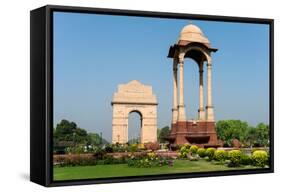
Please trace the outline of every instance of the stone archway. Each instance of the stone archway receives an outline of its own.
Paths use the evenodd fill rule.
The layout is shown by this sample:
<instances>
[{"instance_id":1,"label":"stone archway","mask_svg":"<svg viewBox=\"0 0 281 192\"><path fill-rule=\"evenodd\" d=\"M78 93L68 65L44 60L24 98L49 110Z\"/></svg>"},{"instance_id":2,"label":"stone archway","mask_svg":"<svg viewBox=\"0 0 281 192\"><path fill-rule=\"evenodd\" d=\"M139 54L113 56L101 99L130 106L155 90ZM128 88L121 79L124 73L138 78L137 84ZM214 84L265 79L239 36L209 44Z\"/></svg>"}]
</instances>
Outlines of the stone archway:
<instances>
[{"instance_id":1,"label":"stone archway","mask_svg":"<svg viewBox=\"0 0 281 192\"><path fill-rule=\"evenodd\" d=\"M128 143L128 118L130 113L135 112L139 113L141 117L141 124L140 139L141 143L154 142L158 141L157 140L157 101L156 97L153 93L151 86L145 85L136 80L133 80L126 84L122 84L118 85L118 92L114 93L113 100L111 103L113 108L112 125L112 143Z\"/></svg>"}]
</instances>

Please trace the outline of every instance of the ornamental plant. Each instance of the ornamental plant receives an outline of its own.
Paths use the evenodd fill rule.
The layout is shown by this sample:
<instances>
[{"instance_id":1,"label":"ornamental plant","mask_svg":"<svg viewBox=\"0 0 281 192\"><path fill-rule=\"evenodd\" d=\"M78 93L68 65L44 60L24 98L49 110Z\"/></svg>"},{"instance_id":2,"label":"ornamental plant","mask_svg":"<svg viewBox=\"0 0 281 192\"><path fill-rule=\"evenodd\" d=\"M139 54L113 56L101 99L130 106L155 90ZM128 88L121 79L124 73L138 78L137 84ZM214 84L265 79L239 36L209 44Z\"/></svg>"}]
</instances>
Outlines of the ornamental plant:
<instances>
[{"instance_id":1,"label":"ornamental plant","mask_svg":"<svg viewBox=\"0 0 281 192\"><path fill-rule=\"evenodd\" d=\"M152 160L153 160L158 156L153 152L149 152L151 153L147 153L148 158Z\"/></svg>"},{"instance_id":2,"label":"ornamental plant","mask_svg":"<svg viewBox=\"0 0 281 192\"><path fill-rule=\"evenodd\" d=\"M268 159L268 155L266 151L262 150L256 150L252 155L252 161L254 166L263 167L265 167L266 163L267 165Z\"/></svg>"},{"instance_id":3,"label":"ornamental plant","mask_svg":"<svg viewBox=\"0 0 281 192\"><path fill-rule=\"evenodd\" d=\"M219 149L220 150L216 150L214 153L214 158L215 160L220 162L221 163L222 163L226 160L227 156L227 152L225 150Z\"/></svg>"},{"instance_id":4,"label":"ornamental plant","mask_svg":"<svg viewBox=\"0 0 281 192\"><path fill-rule=\"evenodd\" d=\"M197 154L202 158L204 158L206 155L206 149L202 148L200 148L197 150Z\"/></svg>"},{"instance_id":5,"label":"ornamental plant","mask_svg":"<svg viewBox=\"0 0 281 192\"><path fill-rule=\"evenodd\" d=\"M240 150L231 150L228 154L228 156L230 161L229 166L232 167L236 167L240 166L241 159L242 153Z\"/></svg>"},{"instance_id":6,"label":"ornamental plant","mask_svg":"<svg viewBox=\"0 0 281 192\"><path fill-rule=\"evenodd\" d=\"M209 161L213 160L214 156L214 154L216 150L215 148L208 148L206 151L206 156L207 156Z\"/></svg>"},{"instance_id":7,"label":"ornamental plant","mask_svg":"<svg viewBox=\"0 0 281 192\"><path fill-rule=\"evenodd\" d=\"M189 153L189 149L188 146L184 146L186 145L182 146L180 149L180 152L179 157L182 158L186 158L188 153Z\"/></svg>"},{"instance_id":8,"label":"ornamental plant","mask_svg":"<svg viewBox=\"0 0 281 192\"><path fill-rule=\"evenodd\" d=\"M156 150L160 149L160 147L159 143L155 142L147 142L149 143L145 143L144 146L146 150L156 151Z\"/></svg>"},{"instance_id":9,"label":"ornamental plant","mask_svg":"<svg viewBox=\"0 0 281 192\"><path fill-rule=\"evenodd\" d=\"M252 164L252 160L251 156L248 155L244 153L242 153L240 161L241 166L242 165L251 165Z\"/></svg>"},{"instance_id":10,"label":"ornamental plant","mask_svg":"<svg viewBox=\"0 0 281 192\"><path fill-rule=\"evenodd\" d=\"M149 153L145 156L141 157L132 157L128 159L127 158L127 163L129 167L139 167L144 168L155 167L159 167L168 165L169 166L173 166L173 160L171 159L166 158L155 155L155 153Z\"/></svg>"},{"instance_id":11,"label":"ornamental plant","mask_svg":"<svg viewBox=\"0 0 281 192\"><path fill-rule=\"evenodd\" d=\"M196 154L197 150L198 150L198 146L194 145L192 145L189 150L194 154Z\"/></svg>"}]
</instances>

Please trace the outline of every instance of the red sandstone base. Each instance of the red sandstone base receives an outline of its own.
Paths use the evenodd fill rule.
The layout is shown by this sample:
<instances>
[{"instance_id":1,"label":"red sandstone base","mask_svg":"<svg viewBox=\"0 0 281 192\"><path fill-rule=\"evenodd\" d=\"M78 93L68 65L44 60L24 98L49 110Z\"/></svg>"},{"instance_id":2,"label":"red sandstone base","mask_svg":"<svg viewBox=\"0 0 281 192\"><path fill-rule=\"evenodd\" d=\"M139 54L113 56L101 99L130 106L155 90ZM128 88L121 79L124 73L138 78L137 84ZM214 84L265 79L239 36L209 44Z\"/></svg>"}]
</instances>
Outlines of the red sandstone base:
<instances>
[{"instance_id":1,"label":"red sandstone base","mask_svg":"<svg viewBox=\"0 0 281 192\"><path fill-rule=\"evenodd\" d=\"M184 143L194 144L198 145L202 147L216 147L220 146L217 139L217 134L215 128L215 122L199 121L186 121L182 122L177 122L176 124L172 124L171 134L169 139L171 143L178 144L186 144Z\"/></svg>"}]
</instances>

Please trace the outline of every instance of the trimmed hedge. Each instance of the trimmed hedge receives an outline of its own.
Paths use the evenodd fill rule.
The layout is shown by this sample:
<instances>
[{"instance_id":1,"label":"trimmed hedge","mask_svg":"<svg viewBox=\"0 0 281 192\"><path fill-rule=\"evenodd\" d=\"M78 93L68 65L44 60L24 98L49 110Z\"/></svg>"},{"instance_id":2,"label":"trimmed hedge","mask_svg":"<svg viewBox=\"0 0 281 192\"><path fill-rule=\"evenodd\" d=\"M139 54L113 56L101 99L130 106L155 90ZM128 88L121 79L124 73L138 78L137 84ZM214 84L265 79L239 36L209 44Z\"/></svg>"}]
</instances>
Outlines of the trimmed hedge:
<instances>
[{"instance_id":1,"label":"trimmed hedge","mask_svg":"<svg viewBox=\"0 0 281 192\"><path fill-rule=\"evenodd\" d=\"M200 148L197 150L197 154L202 158L204 158L206 155L206 149L202 148Z\"/></svg>"},{"instance_id":2,"label":"trimmed hedge","mask_svg":"<svg viewBox=\"0 0 281 192\"><path fill-rule=\"evenodd\" d=\"M241 166L242 165L251 165L252 164L252 160L251 156L248 155L244 153L242 153L240 161Z\"/></svg>"},{"instance_id":3,"label":"trimmed hedge","mask_svg":"<svg viewBox=\"0 0 281 192\"><path fill-rule=\"evenodd\" d=\"M242 153L240 150L231 150L230 152L229 150L228 157L230 161L229 166L232 167L236 167L240 166L241 159Z\"/></svg>"},{"instance_id":4,"label":"trimmed hedge","mask_svg":"<svg viewBox=\"0 0 281 192\"><path fill-rule=\"evenodd\" d=\"M188 149L194 154L196 154L197 150L198 150L198 146L194 145L193 145Z\"/></svg>"},{"instance_id":5,"label":"trimmed hedge","mask_svg":"<svg viewBox=\"0 0 281 192\"><path fill-rule=\"evenodd\" d=\"M190 151L190 145L186 144L184 145L180 148L180 152L179 157L182 158L186 158L188 154Z\"/></svg>"},{"instance_id":6,"label":"trimmed hedge","mask_svg":"<svg viewBox=\"0 0 281 192\"><path fill-rule=\"evenodd\" d=\"M216 150L214 154L214 159L217 161L221 162L221 163L225 161L227 157L228 153L224 150L222 149L218 149L220 150Z\"/></svg>"},{"instance_id":7,"label":"trimmed hedge","mask_svg":"<svg viewBox=\"0 0 281 192\"><path fill-rule=\"evenodd\" d=\"M257 150L255 151L254 151L252 155L252 159L253 165L260 167L265 167L266 163L267 165L268 159L268 155L266 151L262 150Z\"/></svg>"},{"instance_id":8,"label":"trimmed hedge","mask_svg":"<svg viewBox=\"0 0 281 192\"><path fill-rule=\"evenodd\" d=\"M207 159L211 161L212 159L213 161L214 155L214 154L216 150L215 148L208 148L206 151L206 156L209 158Z\"/></svg>"}]
</instances>

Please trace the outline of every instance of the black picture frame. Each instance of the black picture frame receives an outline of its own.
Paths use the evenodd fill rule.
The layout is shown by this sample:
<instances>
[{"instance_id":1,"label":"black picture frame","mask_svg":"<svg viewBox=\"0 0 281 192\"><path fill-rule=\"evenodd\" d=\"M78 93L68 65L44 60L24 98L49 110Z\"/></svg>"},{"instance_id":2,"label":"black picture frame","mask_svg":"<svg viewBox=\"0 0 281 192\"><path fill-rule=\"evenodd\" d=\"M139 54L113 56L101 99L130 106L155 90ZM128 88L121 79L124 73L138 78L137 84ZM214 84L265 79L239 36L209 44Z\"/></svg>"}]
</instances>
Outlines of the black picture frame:
<instances>
[{"instance_id":1,"label":"black picture frame","mask_svg":"<svg viewBox=\"0 0 281 192\"><path fill-rule=\"evenodd\" d=\"M265 173L274 173L274 75L274 19L253 18L205 15L179 13L155 12L132 10L107 9L101 8L77 7L50 5L49 5L30 11L30 104L30 179L31 181L44 186L53 186L76 185L87 184L108 183L170 179L221 176ZM270 58L269 62L270 92L270 101L269 105L270 119L269 123L270 129L270 164L269 168L246 170L225 171L189 173L183 173L162 175L146 176L137 176L117 178L94 179L61 181L53 181L53 175L52 166L53 162L52 155L53 96L53 68L52 64L53 56L53 12L55 11L102 14L109 15L118 15L165 18L191 19L195 20L216 21L269 24L270 28L269 46Z\"/></svg>"}]
</instances>

